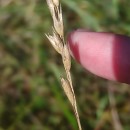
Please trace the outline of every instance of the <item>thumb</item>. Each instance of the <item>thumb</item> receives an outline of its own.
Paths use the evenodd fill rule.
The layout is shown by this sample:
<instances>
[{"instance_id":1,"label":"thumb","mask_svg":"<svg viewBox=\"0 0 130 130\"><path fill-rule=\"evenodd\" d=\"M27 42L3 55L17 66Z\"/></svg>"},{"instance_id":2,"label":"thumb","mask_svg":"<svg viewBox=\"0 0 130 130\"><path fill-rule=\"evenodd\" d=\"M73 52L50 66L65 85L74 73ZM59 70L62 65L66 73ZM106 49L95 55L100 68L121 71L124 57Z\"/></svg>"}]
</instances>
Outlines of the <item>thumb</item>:
<instances>
[{"instance_id":1,"label":"thumb","mask_svg":"<svg viewBox=\"0 0 130 130\"><path fill-rule=\"evenodd\" d=\"M77 30L79 31L75 31L69 34L68 38L68 42L71 53L76 60L85 68L94 74L95 74L101 77L108 79L130 84L130 37L109 33L88 32L87 31Z\"/></svg>"}]
</instances>

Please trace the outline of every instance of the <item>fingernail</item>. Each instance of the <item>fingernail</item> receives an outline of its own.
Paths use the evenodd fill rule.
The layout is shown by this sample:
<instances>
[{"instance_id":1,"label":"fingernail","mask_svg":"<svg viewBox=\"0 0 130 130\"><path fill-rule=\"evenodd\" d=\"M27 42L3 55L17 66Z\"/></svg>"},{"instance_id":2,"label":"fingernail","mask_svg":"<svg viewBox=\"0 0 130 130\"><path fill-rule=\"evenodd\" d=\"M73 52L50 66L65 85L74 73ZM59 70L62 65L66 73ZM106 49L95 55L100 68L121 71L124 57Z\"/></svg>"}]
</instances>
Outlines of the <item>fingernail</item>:
<instances>
[{"instance_id":1,"label":"fingernail","mask_svg":"<svg viewBox=\"0 0 130 130\"><path fill-rule=\"evenodd\" d=\"M69 32L68 38L68 42L70 53L75 60L76 58L79 62L79 46L77 41L79 40L78 37L79 32L78 34L79 30L78 31L74 31L70 33Z\"/></svg>"},{"instance_id":2,"label":"fingernail","mask_svg":"<svg viewBox=\"0 0 130 130\"><path fill-rule=\"evenodd\" d=\"M73 39L73 35L74 31L70 33L69 33L67 38L68 48L69 46L69 51L72 57L74 58L74 56L72 50Z\"/></svg>"}]
</instances>

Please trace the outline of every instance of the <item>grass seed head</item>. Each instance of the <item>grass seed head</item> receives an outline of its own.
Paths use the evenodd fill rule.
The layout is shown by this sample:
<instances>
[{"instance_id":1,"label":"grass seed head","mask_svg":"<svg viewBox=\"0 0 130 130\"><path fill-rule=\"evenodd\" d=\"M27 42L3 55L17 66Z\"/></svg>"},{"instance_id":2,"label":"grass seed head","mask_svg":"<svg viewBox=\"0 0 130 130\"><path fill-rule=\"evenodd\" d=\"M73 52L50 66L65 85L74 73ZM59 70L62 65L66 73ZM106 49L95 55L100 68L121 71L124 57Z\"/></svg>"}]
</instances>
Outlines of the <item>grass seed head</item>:
<instances>
[{"instance_id":1,"label":"grass seed head","mask_svg":"<svg viewBox=\"0 0 130 130\"><path fill-rule=\"evenodd\" d=\"M54 27L58 34L62 37L64 36L64 31L63 27L64 29L63 25L63 21L62 14L61 5L59 9L57 8L54 9L53 17Z\"/></svg>"},{"instance_id":2,"label":"grass seed head","mask_svg":"<svg viewBox=\"0 0 130 130\"><path fill-rule=\"evenodd\" d=\"M74 92L72 84L72 82L70 74L71 62L71 58L69 52L69 50L64 40L64 31L63 24L62 11L60 3L59 5L59 0L47 0L47 3L51 13L53 21L54 27L53 31L53 35L52 36L50 35L46 35L47 37L50 41L52 45L58 53L60 53L62 57L62 59L66 73L66 75L67 79L61 78L61 83L64 91L68 98L70 102L73 107L73 109L75 113L79 128L79 130L82 130L77 109L76 101Z\"/></svg>"},{"instance_id":3,"label":"grass seed head","mask_svg":"<svg viewBox=\"0 0 130 130\"><path fill-rule=\"evenodd\" d=\"M60 5L59 4L59 0L47 0L47 3L51 13L53 19L54 27L58 34L62 37L64 36L63 21L62 14L62 10Z\"/></svg>"},{"instance_id":4,"label":"grass seed head","mask_svg":"<svg viewBox=\"0 0 130 130\"><path fill-rule=\"evenodd\" d=\"M61 43L59 38L56 36L55 32L53 32L53 36L49 35L46 35L46 37L47 37L54 48L59 54L62 54L62 52L63 48L62 50L63 46L62 43Z\"/></svg>"},{"instance_id":5,"label":"grass seed head","mask_svg":"<svg viewBox=\"0 0 130 130\"><path fill-rule=\"evenodd\" d=\"M71 104L73 107L73 105L75 101L74 102L74 97L73 93L71 89L71 87L69 83L66 79L62 78L61 77L61 82L63 89Z\"/></svg>"},{"instance_id":6,"label":"grass seed head","mask_svg":"<svg viewBox=\"0 0 130 130\"><path fill-rule=\"evenodd\" d=\"M62 55L62 58L65 69L66 70L69 72L71 67L71 59L70 54L68 48L66 44L64 44Z\"/></svg>"},{"instance_id":7,"label":"grass seed head","mask_svg":"<svg viewBox=\"0 0 130 130\"><path fill-rule=\"evenodd\" d=\"M53 0L53 2L55 5L55 6L59 7L59 0Z\"/></svg>"}]
</instances>

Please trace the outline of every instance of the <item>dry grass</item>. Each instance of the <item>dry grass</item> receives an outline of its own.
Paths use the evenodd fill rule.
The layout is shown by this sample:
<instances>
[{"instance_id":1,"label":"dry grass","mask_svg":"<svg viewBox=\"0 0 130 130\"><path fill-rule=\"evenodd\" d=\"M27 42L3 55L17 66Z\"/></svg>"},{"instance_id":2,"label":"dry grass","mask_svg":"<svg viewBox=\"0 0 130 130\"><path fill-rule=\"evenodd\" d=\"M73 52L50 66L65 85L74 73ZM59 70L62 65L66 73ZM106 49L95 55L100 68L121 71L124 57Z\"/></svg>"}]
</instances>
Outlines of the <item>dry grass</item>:
<instances>
[{"instance_id":1,"label":"dry grass","mask_svg":"<svg viewBox=\"0 0 130 130\"><path fill-rule=\"evenodd\" d=\"M61 77L61 82L63 89L71 104L73 108L77 121L79 129L80 130L82 130L80 122L79 115L77 109L77 107L75 95L73 87L72 82L70 71L71 65L71 60L68 47L65 41L64 36L64 28L63 24L62 11L61 6L59 0L47 0L47 3L51 13L53 20L54 25L53 30L53 35L46 35L49 40L50 41L52 45L59 54L61 55L65 70L66 74L66 78Z\"/></svg>"}]
</instances>

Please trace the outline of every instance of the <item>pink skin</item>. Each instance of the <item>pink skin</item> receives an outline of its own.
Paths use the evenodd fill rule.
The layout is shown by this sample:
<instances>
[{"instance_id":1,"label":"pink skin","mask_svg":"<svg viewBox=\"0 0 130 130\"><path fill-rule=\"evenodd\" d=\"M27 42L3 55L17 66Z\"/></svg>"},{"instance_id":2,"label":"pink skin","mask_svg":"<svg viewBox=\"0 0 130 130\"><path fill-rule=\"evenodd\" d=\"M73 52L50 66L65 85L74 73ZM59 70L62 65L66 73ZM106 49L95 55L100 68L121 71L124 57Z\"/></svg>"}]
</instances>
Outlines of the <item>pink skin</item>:
<instances>
[{"instance_id":1,"label":"pink skin","mask_svg":"<svg viewBox=\"0 0 130 130\"><path fill-rule=\"evenodd\" d=\"M73 32L68 36L68 41L71 52L71 53L76 60L85 68L94 74L107 79L110 80L118 81L124 83L130 84L130 37L109 33L88 32L86 32L88 31L78 30Z\"/></svg>"}]
</instances>

